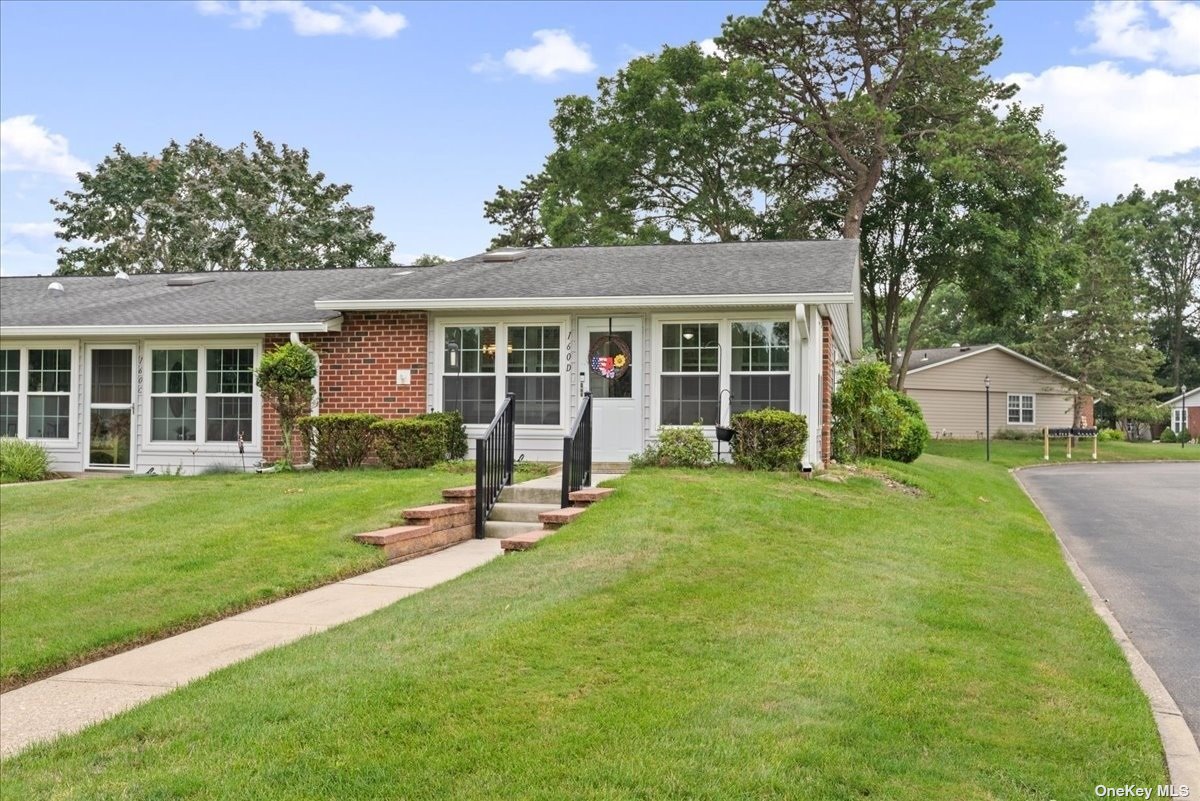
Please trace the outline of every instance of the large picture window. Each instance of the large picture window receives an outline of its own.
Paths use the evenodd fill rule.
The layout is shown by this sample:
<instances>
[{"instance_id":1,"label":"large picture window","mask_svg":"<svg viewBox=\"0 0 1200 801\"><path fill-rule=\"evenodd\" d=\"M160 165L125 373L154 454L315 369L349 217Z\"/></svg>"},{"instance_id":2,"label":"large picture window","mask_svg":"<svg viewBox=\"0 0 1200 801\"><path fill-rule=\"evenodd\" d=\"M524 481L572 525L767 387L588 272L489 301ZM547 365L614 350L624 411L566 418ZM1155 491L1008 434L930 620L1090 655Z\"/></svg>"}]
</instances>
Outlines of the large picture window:
<instances>
[{"instance_id":1,"label":"large picture window","mask_svg":"<svg viewBox=\"0 0 1200 801\"><path fill-rule=\"evenodd\" d=\"M225 348L207 350L206 393L205 397L206 441L236 442L240 435L245 442L253 441L253 422L254 350L250 348Z\"/></svg>"},{"instance_id":2,"label":"large picture window","mask_svg":"<svg viewBox=\"0 0 1200 801\"><path fill-rule=\"evenodd\" d=\"M29 349L28 354L27 402L28 406L26 437L33 439L65 439L70 437L70 405L72 370L72 352L67 349Z\"/></svg>"},{"instance_id":3,"label":"large picture window","mask_svg":"<svg viewBox=\"0 0 1200 801\"><path fill-rule=\"evenodd\" d=\"M1034 424L1035 396L1031 394L1007 394L1007 424Z\"/></svg>"},{"instance_id":4,"label":"large picture window","mask_svg":"<svg viewBox=\"0 0 1200 801\"><path fill-rule=\"evenodd\" d=\"M719 323L698 322L694 323L664 323L662 327L661 372L661 425L688 425L698 422L708 425L715 425L720 387Z\"/></svg>"},{"instance_id":5,"label":"large picture window","mask_svg":"<svg viewBox=\"0 0 1200 801\"><path fill-rule=\"evenodd\" d=\"M521 425L559 425L561 404L560 353L560 327L556 325L517 325L507 327L507 364L506 391L515 394L515 423Z\"/></svg>"},{"instance_id":6,"label":"large picture window","mask_svg":"<svg viewBox=\"0 0 1200 801\"><path fill-rule=\"evenodd\" d=\"M153 350L151 361L151 406L152 428L151 439L155 441L195 441L197 437L197 383L198 352L194 349Z\"/></svg>"},{"instance_id":7,"label":"large picture window","mask_svg":"<svg viewBox=\"0 0 1200 801\"><path fill-rule=\"evenodd\" d=\"M486 424L491 422L496 410L496 326L454 326L445 328L445 341L443 365L443 408L448 411L459 410L466 424Z\"/></svg>"},{"instance_id":8,"label":"large picture window","mask_svg":"<svg viewBox=\"0 0 1200 801\"><path fill-rule=\"evenodd\" d=\"M20 350L13 349L9 350L0 350L0 437L17 437L19 424L20 366Z\"/></svg>"},{"instance_id":9,"label":"large picture window","mask_svg":"<svg viewBox=\"0 0 1200 801\"><path fill-rule=\"evenodd\" d=\"M731 326L730 407L731 414L752 410L768 408L788 410L790 402L790 358L789 337L790 326L788 322L733 322Z\"/></svg>"}]
</instances>

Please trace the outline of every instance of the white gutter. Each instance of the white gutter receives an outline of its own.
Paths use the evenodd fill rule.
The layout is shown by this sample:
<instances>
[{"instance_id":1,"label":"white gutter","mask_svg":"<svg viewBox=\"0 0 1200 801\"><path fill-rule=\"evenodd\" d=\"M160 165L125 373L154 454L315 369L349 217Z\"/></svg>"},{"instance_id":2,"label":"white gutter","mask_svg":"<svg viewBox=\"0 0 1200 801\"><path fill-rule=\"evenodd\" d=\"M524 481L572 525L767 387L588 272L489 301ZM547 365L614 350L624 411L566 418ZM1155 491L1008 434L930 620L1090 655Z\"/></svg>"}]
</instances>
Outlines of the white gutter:
<instances>
[{"instance_id":1,"label":"white gutter","mask_svg":"<svg viewBox=\"0 0 1200 801\"><path fill-rule=\"evenodd\" d=\"M341 330L342 321L341 316L320 322L286 323L161 325L85 325L63 326L46 325L28 326L0 326L0 337L95 336L109 336L236 335L280 333L284 332L315 333Z\"/></svg>"},{"instance_id":2,"label":"white gutter","mask_svg":"<svg viewBox=\"0 0 1200 801\"><path fill-rule=\"evenodd\" d=\"M828 303L854 303L854 293L818 293L796 294L726 295L609 296L571 297L474 298L318 300L314 303L317 309L344 311L506 309L570 309L659 308L702 306L759 306Z\"/></svg>"}]
</instances>

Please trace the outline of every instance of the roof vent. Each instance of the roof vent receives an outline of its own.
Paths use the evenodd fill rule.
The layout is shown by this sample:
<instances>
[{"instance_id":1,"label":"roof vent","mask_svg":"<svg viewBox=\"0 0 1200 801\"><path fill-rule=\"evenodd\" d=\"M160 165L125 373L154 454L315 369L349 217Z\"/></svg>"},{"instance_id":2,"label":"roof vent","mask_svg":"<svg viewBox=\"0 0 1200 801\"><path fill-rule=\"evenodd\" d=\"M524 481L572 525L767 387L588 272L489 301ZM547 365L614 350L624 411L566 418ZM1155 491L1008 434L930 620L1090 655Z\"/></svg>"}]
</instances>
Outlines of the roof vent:
<instances>
[{"instance_id":1,"label":"roof vent","mask_svg":"<svg viewBox=\"0 0 1200 801\"><path fill-rule=\"evenodd\" d=\"M124 270L118 269L114 276L115 279L119 281L129 281L130 277Z\"/></svg>"},{"instance_id":2,"label":"roof vent","mask_svg":"<svg viewBox=\"0 0 1200 801\"><path fill-rule=\"evenodd\" d=\"M395 272L391 273L391 276L396 277L404 276L409 275L414 271L410 270L403 270L405 271Z\"/></svg>"},{"instance_id":3,"label":"roof vent","mask_svg":"<svg viewBox=\"0 0 1200 801\"><path fill-rule=\"evenodd\" d=\"M60 292L65 292L65 287L61 282L55 281L49 284L47 288L49 291Z\"/></svg>"},{"instance_id":4,"label":"roof vent","mask_svg":"<svg viewBox=\"0 0 1200 801\"><path fill-rule=\"evenodd\" d=\"M959 348L960 353L961 352L967 352L971 350L971 346L964 346Z\"/></svg>"},{"instance_id":5,"label":"roof vent","mask_svg":"<svg viewBox=\"0 0 1200 801\"><path fill-rule=\"evenodd\" d=\"M521 260L526 254L526 250L516 249L501 249L485 253L481 259L485 262L515 262Z\"/></svg>"},{"instance_id":6,"label":"roof vent","mask_svg":"<svg viewBox=\"0 0 1200 801\"><path fill-rule=\"evenodd\" d=\"M172 277L167 280L166 285L170 287L183 287L194 286L215 281L215 277L208 275L180 275Z\"/></svg>"}]
</instances>

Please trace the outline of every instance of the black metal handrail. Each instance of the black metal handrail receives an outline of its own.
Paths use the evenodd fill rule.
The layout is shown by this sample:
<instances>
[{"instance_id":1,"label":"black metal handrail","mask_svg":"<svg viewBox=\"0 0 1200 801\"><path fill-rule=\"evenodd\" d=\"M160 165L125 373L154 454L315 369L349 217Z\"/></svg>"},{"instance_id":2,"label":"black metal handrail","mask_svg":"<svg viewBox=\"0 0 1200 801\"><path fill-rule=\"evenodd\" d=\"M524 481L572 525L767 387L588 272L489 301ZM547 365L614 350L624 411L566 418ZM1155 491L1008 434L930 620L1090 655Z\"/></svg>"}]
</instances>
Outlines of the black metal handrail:
<instances>
[{"instance_id":1,"label":"black metal handrail","mask_svg":"<svg viewBox=\"0 0 1200 801\"><path fill-rule=\"evenodd\" d=\"M485 536L485 524L504 487L512 484L514 463L515 393L508 393L484 435L476 439L476 452L475 534L478 539Z\"/></svg>"},{"instance_id":2,"label":"black metal handrail","mask_svg":"<svg viewBox=\"0 0 1200 801\"><path fill-rule=\"evenodd\" d=\"M583 487L590 486L592 474L592 396L589 391L584 398L570 431L564 438L563 451L561 505L564 509L570 505L570 493Z\"/></svg>"}]
</instances>

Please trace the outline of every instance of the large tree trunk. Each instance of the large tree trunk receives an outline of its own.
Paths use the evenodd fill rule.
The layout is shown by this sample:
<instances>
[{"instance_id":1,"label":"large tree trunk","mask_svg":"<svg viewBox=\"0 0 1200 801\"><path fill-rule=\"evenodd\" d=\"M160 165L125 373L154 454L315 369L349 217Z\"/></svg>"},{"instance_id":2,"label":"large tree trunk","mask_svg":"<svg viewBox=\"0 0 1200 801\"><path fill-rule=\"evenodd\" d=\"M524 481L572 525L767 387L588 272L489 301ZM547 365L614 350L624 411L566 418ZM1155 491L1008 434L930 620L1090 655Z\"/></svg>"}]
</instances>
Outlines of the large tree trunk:
<instances>
[{"instance_id":1,"label":"large tree trunk","mask_svg":"<svg viewBox=\"0 0 1200 801\"><path fill-rule=\"evenodd\" d=\"M907 335L904 350L899 367L896 373L894 388L898 391L903 391L909 363L917 338L924 312L931 297L933 290L942 282L938 281L931 281L923 290L921 298L915 311Z\"/></svg>"}]
</instances>

